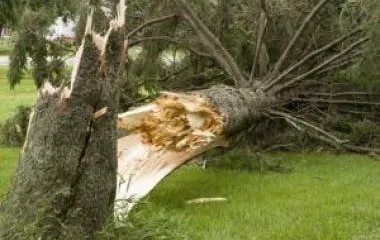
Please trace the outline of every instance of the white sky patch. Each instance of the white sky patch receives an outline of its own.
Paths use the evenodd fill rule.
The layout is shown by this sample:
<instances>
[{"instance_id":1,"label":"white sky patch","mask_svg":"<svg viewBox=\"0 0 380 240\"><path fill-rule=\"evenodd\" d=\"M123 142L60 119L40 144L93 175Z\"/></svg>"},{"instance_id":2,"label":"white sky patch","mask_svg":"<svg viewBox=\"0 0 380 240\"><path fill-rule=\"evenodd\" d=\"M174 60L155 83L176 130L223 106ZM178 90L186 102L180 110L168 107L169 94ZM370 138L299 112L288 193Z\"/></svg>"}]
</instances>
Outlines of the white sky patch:
<instances>
[{"instance_id":1,"label":"white sky patch","mask_svg":"<svg viewBox=\"0 0 380 240\"><path fill-rule=\"evenodd\" d=\"M48 82L45 82L42 89L40 90L42 90L42 94L45 95L52 95L56 93L61 89L59 88L57 88L53 87L51 83L47 81Z\"/></svg>"},{"instance_id":2,"label":"white sky patch","mask_svg":"<svg viewBox=\"0 0 380 240\"><path fill-rule=\"evenodd\" d=\"M68 18L67 22L64 22L62 17L60 17L56 19L55 23L51 26L49 28L49 32L47 38L47 39L52 40L54 40L60 38L74 38L75 36L75 32L74 30L75 26L75 22L69 19Z\"/></svg>"},{"instance_id":3,"label":"white sky patch","mask_svg":"<svg viewBox=\"0 0 380 240\"><path fill-rule=\"evenodd\" d=\"M100 7L101 11L103 11L106 17L108 18L112 18L112 9L109 8L104 6L102 6Z\"/></svg>"},{"instance_id":4,"label":"white sky patch","mask_svg":"<svg viewBox=\"0 0 380 240\"><path fill-rule=\"evenodd\" d=\"M142 52L143 48L140 46L133 46L135 47L128 48L128 55L131 59L135 61L135 60L139 58L139 57Z\"/></svg>"},{"instance_id":5,"label":"white sky patch","mask_svg":"<svg viewBox=\"0 0 380 240\"><path fill-rule=\"evenodd\" d=\"M175 63L179 63L188 55L183 51L179 50L174 52L175 51L168 50L166 51L164 51L160 56L160 58L161 62L167 66L170 66L174 64Z\"/></svg>"}]
</instances>

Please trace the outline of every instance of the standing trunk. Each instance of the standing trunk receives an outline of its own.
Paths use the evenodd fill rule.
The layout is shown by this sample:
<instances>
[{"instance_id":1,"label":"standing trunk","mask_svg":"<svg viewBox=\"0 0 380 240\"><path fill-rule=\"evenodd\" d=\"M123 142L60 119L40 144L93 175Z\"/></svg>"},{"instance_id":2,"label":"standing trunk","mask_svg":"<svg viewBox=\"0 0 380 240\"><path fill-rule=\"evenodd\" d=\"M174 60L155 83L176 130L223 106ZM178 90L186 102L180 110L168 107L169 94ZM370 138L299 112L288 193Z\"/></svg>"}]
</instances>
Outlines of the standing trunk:
<instances>
[{"instance_id":1,"label":"standing trunk","mask_svg":"<svg viewBox=\"0 0 380 240\"><path fill-rule=\"evenodd\" d=\"M47 82L39 92L38 99L30 120L27 136L14 181L5 200L1 205L0 214L3 218L1 228L3 236L10 239L22 238L24 233L27 238L40 239L89 239L95 232L101 228L109 214L114 201L115 192L117 161L116 157L117 86L117 80L121 72L124 48L124 17L125 0L120 0L118 19L110 21L110 28L105 36L101 37L92 30L93 10L88 17L84 39L77 55L78 64L74 66L71 85L70 89L66 87L54 88Z\"/></svg>"}]
</instances>

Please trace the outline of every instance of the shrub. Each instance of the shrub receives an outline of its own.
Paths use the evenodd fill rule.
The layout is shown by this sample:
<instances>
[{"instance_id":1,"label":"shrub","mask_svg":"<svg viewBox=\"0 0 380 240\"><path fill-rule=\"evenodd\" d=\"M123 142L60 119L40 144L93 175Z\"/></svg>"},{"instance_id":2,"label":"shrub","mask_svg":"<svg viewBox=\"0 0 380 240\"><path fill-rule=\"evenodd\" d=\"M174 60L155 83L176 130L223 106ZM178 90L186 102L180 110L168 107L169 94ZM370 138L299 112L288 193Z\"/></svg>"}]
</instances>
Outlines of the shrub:
<instances>
[{"instance_id":1,"label":"shrub","mask_svg":"<svg viewBox=\"0 0 380 240\"><path fill-rule=\"evenodd\" d=\"M30 111L31 113L31 109L30 107L22 106L18 106L16 114L5 121L5 123L0 125L0 143L1 145L12 146L22 146L23 143L25 139L28 126Z\"/></svg>"}]
</instances>

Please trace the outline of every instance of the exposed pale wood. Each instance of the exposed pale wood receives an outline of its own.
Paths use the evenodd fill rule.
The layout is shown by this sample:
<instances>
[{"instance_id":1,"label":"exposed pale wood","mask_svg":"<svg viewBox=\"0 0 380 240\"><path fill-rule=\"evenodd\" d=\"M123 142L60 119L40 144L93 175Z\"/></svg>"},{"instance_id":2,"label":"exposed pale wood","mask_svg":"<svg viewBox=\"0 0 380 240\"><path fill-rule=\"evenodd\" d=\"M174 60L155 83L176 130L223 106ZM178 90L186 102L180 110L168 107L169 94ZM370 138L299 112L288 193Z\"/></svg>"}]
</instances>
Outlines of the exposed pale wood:
<instances>
[{"instance_id":1,"label":"exposed pale wood","mask_svg":"<svg viewBox=\"0 0 380 240\"><path fill-rule=\"evenodd\" d=\"M93 116L94 119L97 119L104 115L108 112L108 107L105 107L95 112Z\"/></svg>"},{"instance_id":2,"label":"exposed pale wood","mask_svg":"<svg viewBox=\"0 0 380 240\"><path fill-rule=\"evenodd\" d=\"M226 146L227 142L221 138L216 139L206 145L190 150L179 151L164 149L159 149L152 145L143 143L142 139L139 135L135 134L120 139L118 149L119 154L118 167L119 165L118 174L119 172L115 205L115 214L119 220L126 217L129 211L134 207L136 203L148 194L158 183L175 169L194 157L215 147L220 146Z\"/></svg>"},{"instance_id":3,"label":"exposed pale wood","mask_svg":"<svg viewBox=\"0 0 380 240\"><path fill-rule=\"evenodd\" d=\"M121 128L128 130L139 127L141 124L142 120L147 114L152 112L158 109L156 104L150 104L143 106L124 113L118 115L118 127Z\"/></svg>"},{"instance_id":4,"label":"exposed pale wood","mask_svg":"<svg viewBox=\"0 0 380 240\"><path fill-rule=\"evenodd\" d=\"M222 197L215 197L213 198L202 198L192 199L185 202L188 204L198 204L214 202L223 202L227 201L227 199Z\"/></svg>"}]
</instances>

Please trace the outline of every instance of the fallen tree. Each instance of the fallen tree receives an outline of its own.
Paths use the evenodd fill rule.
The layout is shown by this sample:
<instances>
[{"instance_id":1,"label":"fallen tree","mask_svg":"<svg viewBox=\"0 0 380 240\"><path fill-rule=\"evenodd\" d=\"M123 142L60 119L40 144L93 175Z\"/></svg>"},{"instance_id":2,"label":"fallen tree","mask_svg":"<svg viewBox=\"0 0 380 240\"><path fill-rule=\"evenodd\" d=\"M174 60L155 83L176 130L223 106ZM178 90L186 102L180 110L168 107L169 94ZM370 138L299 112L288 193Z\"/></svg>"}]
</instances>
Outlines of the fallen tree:
<instances>
[{"instance_id":1,"label":"fallen tree","mask_svg":"<svg viewBox=\"0 0 380 240\"><path fill-rule=\"evenodd\" d=\"M245 74L218 39L200 19L185 0L175 0L179 10L179 17L188 23L203 45L207 55L214 59L233 81L234 86L218 85L202 90L184 93L165 93L152 103L119 115L119 127L127 129L132 134L119 140L119 174L116 211L120 217L134 206L136 202L148 194L156 184L172 171L193 157L217 146L226 146L231 139L238 133L251 127L254 123L266 118L280 118L296 129L335 147L362 153L378 153L380 150L351 145L345 140L337 137L285 108L289 101L302 94L308 89L315 87L315 79L320 79L328 73L347 67L360 57L360 47L370 39L363 33L364 29L360 27L307 54L289 67L284 68L285 61L308 24L329 1L321 0L310 12L296 32L283 53L270 72L261 78L255 79L258 59L254 60L251 75ZM262 1L262 14L256 54L261 51L263 38L267 21L265 13L265 1ZM305 67L305 63L324 54L322 61L311 68L300 72ZM345 46L336 52L330 50L338 45ZM369 104L376 106L375 101ZM332 99L328 102L334 103Z\"/></svg>"}]
</instances>

